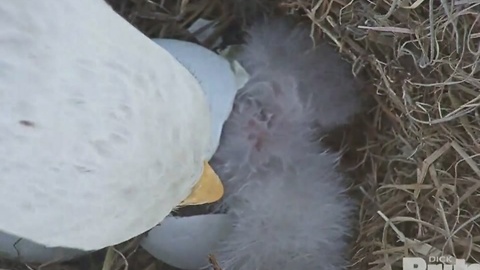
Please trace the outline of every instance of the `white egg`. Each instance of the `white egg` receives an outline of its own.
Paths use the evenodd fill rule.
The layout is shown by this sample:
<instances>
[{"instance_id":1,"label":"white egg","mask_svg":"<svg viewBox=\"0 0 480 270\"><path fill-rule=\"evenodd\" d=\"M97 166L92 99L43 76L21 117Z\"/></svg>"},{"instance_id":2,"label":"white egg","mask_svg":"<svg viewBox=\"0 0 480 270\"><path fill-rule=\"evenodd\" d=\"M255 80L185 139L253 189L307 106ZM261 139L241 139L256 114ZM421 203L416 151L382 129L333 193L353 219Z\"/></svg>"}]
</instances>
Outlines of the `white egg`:
<instances>
[{"instance_id":1,"label":"white egg","mask_svg":"<svg viewBox=\"0 0 480 270\"><path fill-rule=\"evenodd\" d=\"M209 214L186 217L168 217L158 226L152 229L141 242L141 246L156 258L173 266L182 269L191 270L204 268L209 266L208 256L210 252L213 252L221 240L230 232L232 223L229 216L225 214Z\"/></svg>"}]
</instances>

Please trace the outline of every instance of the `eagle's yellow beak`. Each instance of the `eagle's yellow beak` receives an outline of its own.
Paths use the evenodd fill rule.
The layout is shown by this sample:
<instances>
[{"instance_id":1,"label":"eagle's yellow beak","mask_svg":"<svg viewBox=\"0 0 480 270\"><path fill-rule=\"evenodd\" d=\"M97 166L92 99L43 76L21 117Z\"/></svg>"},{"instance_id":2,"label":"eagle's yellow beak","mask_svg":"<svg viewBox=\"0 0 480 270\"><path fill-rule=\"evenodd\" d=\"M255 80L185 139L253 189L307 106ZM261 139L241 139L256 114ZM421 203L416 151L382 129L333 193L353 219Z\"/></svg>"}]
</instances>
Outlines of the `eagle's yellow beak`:
<instances>
[{"instance_id":1,"label":"eagle's yellow beak","mask_svg":"<svg viewBox=\"0 0 480 270\"><path fill-rule=\"evenodd\" d=\"M224 193L224 189L219 177L218 176L207 162L204 162L204 169L202 174L200 178L197 183L192 190L192 193L183 201L178 205L180 206L199 205L216 202L222 197Z\"/></svg>"}]
</instances>

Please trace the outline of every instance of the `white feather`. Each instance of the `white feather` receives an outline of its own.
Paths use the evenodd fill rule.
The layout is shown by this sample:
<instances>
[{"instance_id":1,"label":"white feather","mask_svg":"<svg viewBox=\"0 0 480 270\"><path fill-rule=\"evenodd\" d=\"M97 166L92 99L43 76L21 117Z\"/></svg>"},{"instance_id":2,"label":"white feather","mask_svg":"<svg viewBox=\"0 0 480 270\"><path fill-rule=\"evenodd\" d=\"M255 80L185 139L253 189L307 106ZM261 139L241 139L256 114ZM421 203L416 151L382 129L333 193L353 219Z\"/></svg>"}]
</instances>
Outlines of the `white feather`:
<instances>
[{"instance_id":1,"label":"white feather","mask_svg":"<svg viewBox=\"0 0 480 270\"><path fill-rule=\"evenodd\" d=\"M190 193L202 171L203 161L208 159L211 124L207 101L199 83L174 57L142 34L117 14L103 0L44 0L40 1L17 0L13 1L0 1L0 187L0 229L8 234L23 237L49 247L61 246L89 250L98 249L125 241L148 230L157 224Z\"/></svg>"}]
</instances>

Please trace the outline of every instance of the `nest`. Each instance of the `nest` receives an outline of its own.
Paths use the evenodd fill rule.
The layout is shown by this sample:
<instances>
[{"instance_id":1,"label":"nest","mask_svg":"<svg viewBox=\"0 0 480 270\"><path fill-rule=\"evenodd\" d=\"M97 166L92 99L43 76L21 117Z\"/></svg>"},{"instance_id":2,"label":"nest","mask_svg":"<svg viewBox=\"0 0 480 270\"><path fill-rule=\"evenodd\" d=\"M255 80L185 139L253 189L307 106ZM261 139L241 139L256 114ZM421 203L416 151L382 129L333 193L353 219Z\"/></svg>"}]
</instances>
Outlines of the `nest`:
<instances>
[{"instance_id":1,"label":"nest","mask_svg":"<svg viewBox=\"0 0 480 270\"><path fill-rule=\"evenodd\" d=\"M213 20L218 30L201 43L212 49L215 40L222 35L226 43L235 43L239 37L235 34L242 24L248 21L248 13L264 9L275 13L290 14L310 24L312 36L327 38L352 64L353 72L366 75L369 83L365 91L373 102L360 120L361 128L351 127L350 137L361 138L362 142L353 144L348 155L355 160L357 180L355 188L361 191L361 207L358 217L360 226L352 247L351 269L402 269L402 258L409 256L420 257L447 255L465 259L471 263L479 263L480 257L480 84L480 14L480 2L464 0L303 0L251 1L263 5L241 6L243 1L197 0L167 1L154 0L109 0L113 7L132 24L149 37L168 37L200 42L186 29L199 18ZM124 269L128 261L131 269L167 269L137 250L124 259L118 254L117 266L109 269ZM148 262L135 267L137 261Z\"/></svg>"},{"instance_id":2,"label":"nest","mask_svg":"<svg viewBox=\"0 0 480 270\"><path fill-rule=\"evenodd\" d=\"M365 119L370 127L365 145L356 149L358 155L363 156L363 168L367 175L359 185L365 194L359 216L360 225L358 238L355 243L352 265L352 269L402 269L402 258L409 256L421 257L449 255L476 263L480 258L480 213L479 126L480 76L478 67L480 52L480 14L476 4L457 1L349 1L317 1L311 6L296 0L289 3L293 8L302 10L311 22L313 31L328 37L352 62L354 66L361 68L366 72L371 83L370 95L376 101Z\"/></svg>"}]
</instances>

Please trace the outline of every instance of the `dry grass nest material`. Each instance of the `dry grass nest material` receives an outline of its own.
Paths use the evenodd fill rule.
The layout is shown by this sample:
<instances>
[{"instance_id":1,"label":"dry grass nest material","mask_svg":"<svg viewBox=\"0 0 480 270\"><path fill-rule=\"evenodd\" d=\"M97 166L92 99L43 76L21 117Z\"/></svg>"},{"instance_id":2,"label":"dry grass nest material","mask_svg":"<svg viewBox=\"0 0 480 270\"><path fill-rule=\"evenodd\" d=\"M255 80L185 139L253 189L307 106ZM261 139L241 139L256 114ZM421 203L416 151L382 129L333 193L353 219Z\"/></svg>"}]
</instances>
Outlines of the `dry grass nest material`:
<instances>
[{"instance_id":1,"label":"dry grass nest material","mask_svg":"<svg viewBox=\"0 0 480 270\"><path fill-rule=\"evenodd\" d=\"M358 179L357 187L363 192L359 222L359 232L353 247L351 269L402 269L402 260L405 256L452 255L477 264L480 260L480 110L480 68L480 1L471 0L350 0L282 0L276 1L258 1L277 8L311 24L312 35L326 37L352 63L354 72L364 72L369 80L368 91L374 102L362 120L367 127L357 131L353 136L364 136L367 142L351 149L358 161L357 169L365 172L366 176ZM215 20L219 30L203 43L209 48L218 36L224 36L227 41L235 20L229 1L203 0L164 1L158 0L109 0L115 9L136 27L150 37L171 37L195 41L195 37L185 29L199 17ZM154 262L135 267L134 257L127 256L131 269L167 269ZM110 269L125 269L119 254L119 265Z\"/></svg>"},{"instance_id":2,"label":"dry grass nest material","mask_svg":"<svg viewBox=\"0 0 480 270\"><path fill-rule=\"evenodd\" d=\"M357 149L357 154L364 157L363 167L369 176L359 185L365 193L360 214L360 233L355 244L352 269L401 269L402 258L406 256L451 255L477 263L480 258L480 169L480 132L479 127L480 75L478 67L480 52L480 23L479 2L470 5L465 1L356 1L351 2L335 1L317 1L313 6L300 2L292 2L292 7L304 9L316 32L323 32L354 63L354 67L363 68L371 82L371 96L377 101L366 120L371 127L366 145Z\"/></svg>"},{"instance_id":3,"label":"dry grass nest material","mask_svg":"<svg viewBox=\"0 0 480 270\"><path fill-rule=\"evenodd\" d=\"M302 10L311 22L315 33L323 33L353 62L354 66L365 70L371 82L370 93L376 104L365 118L370 127L366 145L356 149L358 155L363 157L363 168L368 176L359 183L365 194L359 215L360 223L359 235L355 243L352 265L352 269L402 269L401 260L406 256L452 255L474 263L480 260L480 156L480 71L478 67L480 54L480 2L443 0L435 1L431 0L403 1L398 0L372 1L363 0L345 1L316 1L312 4L300 0L287 3L294 9Z\"/></svg>"},{"instance_id":4,"label":"dry grass nest material","mask_svg":"<svg viewBox=\"0 0 480 270\"><path fill-rule=\"evenodd\" d=\"M480 110L480 75L478 66L480 54L480 2L443 0L439 1L369 1L357 0L349 2L339 1L316 1L312 4L296 1L288 3L293 9L301 9L312 24L315 33L323 33L358 67L364 70L371 81L371 95L377 102L365 119L371 128L367 135L366 145L355 150L363 157L363 167L368 175L360 184L365 193L360 214L360 230L354 249L352 269L402 269L401 261L405 256L452 255L476 263L480 258L480 156Z\"/></svg>"}]
</instances>

